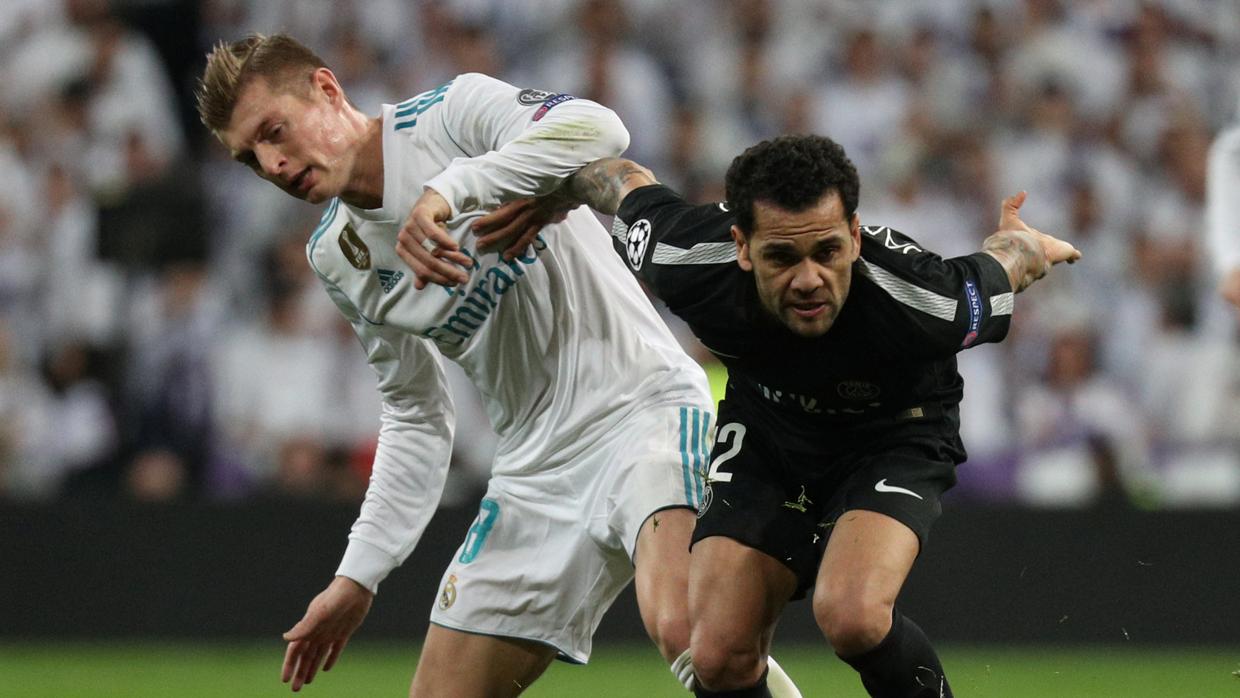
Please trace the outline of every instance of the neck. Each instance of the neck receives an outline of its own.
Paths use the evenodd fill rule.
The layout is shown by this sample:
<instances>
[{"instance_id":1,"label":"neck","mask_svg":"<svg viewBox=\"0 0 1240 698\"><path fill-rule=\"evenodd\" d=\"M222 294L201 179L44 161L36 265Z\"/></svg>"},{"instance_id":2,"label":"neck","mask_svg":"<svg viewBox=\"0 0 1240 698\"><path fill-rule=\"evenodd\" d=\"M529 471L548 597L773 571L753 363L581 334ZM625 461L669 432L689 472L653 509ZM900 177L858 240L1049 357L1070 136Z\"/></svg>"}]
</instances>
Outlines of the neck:
<instances>
[{"instance_id":1,"label":"neck","mask_svg":"<svg viewBox=\"0 0 1240 698\"><path fill-rule=\"evenodd\" d=\"M383 204L384 175L382 153L382 122L380 117L366 119L361 126L363 134L358 144L348 182L339 196L345 203L363 209L371 209L380 208ZM359 114L360 119L366 118Z\"/></svg>"}]
</instances>

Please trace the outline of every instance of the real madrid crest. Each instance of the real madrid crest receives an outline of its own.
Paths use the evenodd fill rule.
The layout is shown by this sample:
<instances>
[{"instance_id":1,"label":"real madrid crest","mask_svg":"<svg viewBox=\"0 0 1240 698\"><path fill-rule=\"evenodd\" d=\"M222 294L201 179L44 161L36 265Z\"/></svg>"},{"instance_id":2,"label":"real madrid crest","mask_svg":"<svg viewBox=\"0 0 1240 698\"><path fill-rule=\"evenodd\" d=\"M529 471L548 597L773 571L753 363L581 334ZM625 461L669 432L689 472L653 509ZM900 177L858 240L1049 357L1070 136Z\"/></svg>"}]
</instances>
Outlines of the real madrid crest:
<instances>
[{"instance_id":1,"label":"real madrid crest","mask_svg":"<svg viewBox=\"0 0 1240 698\"><path fill-rule=\"evenodd\" d=\"M453 606L457 598L457 591L456 586L457 576L450 574L448 577L439 597L438 604L439 609L446 610Z\"/></svg>"}]
</instances>

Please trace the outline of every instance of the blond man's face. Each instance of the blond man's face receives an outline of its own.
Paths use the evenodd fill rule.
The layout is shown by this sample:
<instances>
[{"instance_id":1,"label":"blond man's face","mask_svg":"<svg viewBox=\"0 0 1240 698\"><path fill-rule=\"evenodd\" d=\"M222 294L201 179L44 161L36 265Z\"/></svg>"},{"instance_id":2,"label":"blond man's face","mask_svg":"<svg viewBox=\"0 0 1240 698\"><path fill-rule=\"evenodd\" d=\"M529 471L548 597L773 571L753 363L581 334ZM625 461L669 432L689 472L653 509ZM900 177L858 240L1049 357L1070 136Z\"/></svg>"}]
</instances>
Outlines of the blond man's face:
<instances>
[{"instance_id":1,"label":"blond man's face","mask_svg":"<svg viewBox=\"0 0 1240 698\"><path fill-rule=\"evenodd\" d=\"M227 128L216 134L233 157L292 196L316 204L338 195L347 183L352 161L352 146L343 110L347 103L329 70L320 69L307 79L308 84L275 91L263 78L251 80L240 92Z\"/></svg>"}]
</instances>

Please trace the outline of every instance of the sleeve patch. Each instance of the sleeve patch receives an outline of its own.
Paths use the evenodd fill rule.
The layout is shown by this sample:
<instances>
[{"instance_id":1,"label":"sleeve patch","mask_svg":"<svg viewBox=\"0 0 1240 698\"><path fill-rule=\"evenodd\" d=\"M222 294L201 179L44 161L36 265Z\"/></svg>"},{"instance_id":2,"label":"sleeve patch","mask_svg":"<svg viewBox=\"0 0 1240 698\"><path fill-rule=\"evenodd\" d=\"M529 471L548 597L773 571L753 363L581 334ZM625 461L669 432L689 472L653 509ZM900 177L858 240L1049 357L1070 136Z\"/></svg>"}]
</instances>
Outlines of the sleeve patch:
<instances>
[{"instance_id":1,"label":"sleeve patch","mask_svg":"<svg viewBox=\"0 0 1240 698\"><path fill-rule=\"evenodd\" d=\"M651 235L651 225L648 219L642 219L629 226L624 244L627 261L634 270L640 270Z\"/></svg>"},{"instance_id":2,"label":"sleeve patch","mask_svg":"<svg viewBox=\"0 0 1240 698\"><path fill-rule=\"evenodd\" d=\"M969 317L968 330L961 346L968 347L978 338L980 327L982 312L981 294L975 282L970 279L965 281L965 291Z\"/></svg>"},{"instance_id":3,"label":"sleeve patch","mask_svg":"<svg viewBox=\"0 0 1240 698\"><path fill-rule=\"evenodd\" d=\"M551 109L560 104L574 99L573 95L563 94L557 94L544 101L540 107L536 111L532 118L532 121L538 122Z\"/></svg>"},{"instance_id":4,"label":"sleeve patch","mask_svg":"<svg viewBox=\"0 0 1240 698\"><path fill-rule=\"evenodd\" d=\"M532 106L540 104L556 96L556 93L542 90L530 89L522 89L517 96L517 102L524 106Z\"/></svg>"}]
</instances>

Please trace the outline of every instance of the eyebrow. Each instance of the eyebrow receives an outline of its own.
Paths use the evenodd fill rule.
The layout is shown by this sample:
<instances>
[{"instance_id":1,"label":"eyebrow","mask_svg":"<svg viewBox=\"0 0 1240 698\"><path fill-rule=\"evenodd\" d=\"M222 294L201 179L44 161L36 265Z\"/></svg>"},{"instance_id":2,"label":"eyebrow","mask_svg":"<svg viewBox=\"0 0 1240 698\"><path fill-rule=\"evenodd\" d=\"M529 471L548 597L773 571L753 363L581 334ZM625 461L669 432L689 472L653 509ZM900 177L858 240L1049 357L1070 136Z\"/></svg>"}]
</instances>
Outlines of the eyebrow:
<instances>
[{"instance_id":1,"label":"eyebrow","mask_svg":"<svg viewBox=\"0 0 1240 698\"><path fill-rule=\"evenodd\" d=\"M236 161L247 165L253 160L254 154L252 149L247 148L233 152L231 157ZM270 128L272 117L268 115L263 117L254 131L252 140L257 142L265 131Z\"/></svg>"}]
</instances>

